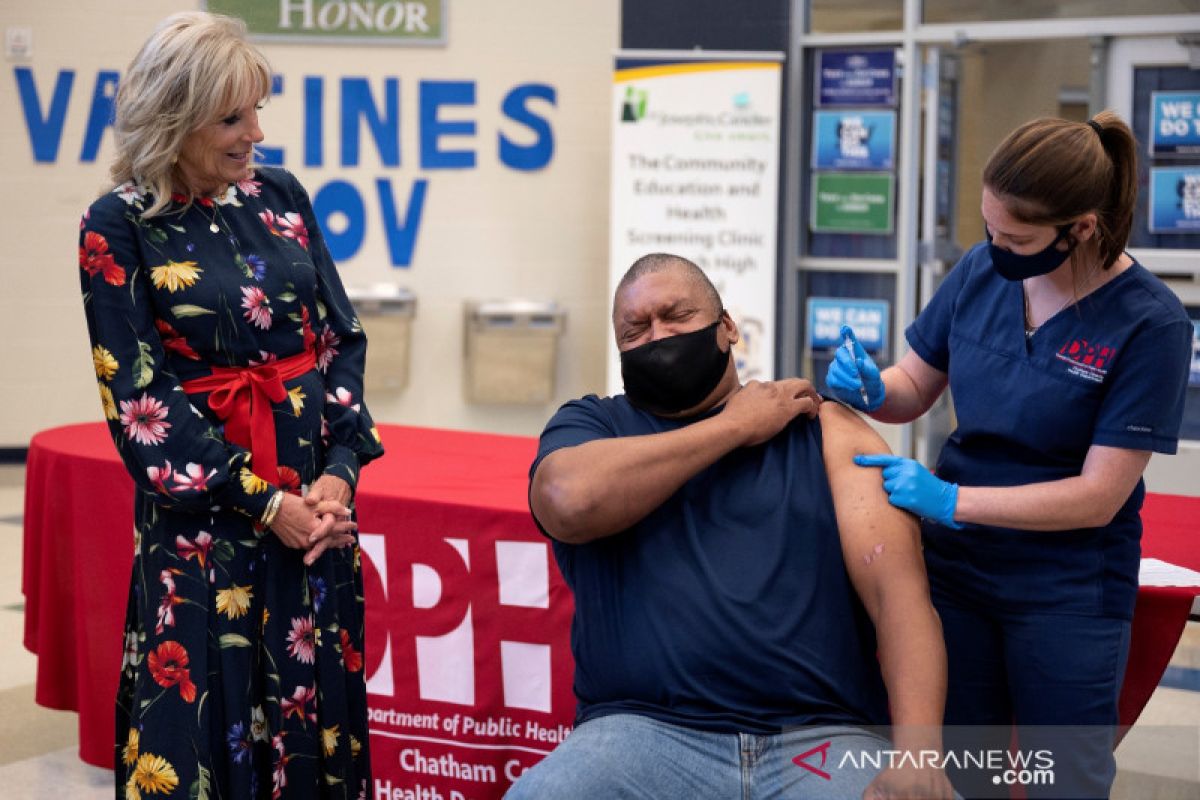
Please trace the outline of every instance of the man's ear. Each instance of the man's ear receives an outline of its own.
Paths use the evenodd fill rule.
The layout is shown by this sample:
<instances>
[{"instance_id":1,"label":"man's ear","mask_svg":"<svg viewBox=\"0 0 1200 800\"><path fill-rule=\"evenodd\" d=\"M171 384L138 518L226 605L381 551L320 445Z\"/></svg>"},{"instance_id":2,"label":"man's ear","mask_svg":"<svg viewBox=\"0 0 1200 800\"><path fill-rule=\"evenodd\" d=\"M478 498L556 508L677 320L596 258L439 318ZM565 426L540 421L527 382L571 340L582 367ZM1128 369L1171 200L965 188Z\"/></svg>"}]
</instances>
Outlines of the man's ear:
<instances>
[{"instance_id":1,"label":"man's ear","mask_svg":"<svg viewBox=\"0 0 1200 800\"><path fill-rule=\"evenodd\" d=\"M722 310L720 319L721 325L721 329L725 331L727 340L730 346L737 343L740 339L740 333L736 323L730 314L726 310Z\"/></svg>"}]
</instances>

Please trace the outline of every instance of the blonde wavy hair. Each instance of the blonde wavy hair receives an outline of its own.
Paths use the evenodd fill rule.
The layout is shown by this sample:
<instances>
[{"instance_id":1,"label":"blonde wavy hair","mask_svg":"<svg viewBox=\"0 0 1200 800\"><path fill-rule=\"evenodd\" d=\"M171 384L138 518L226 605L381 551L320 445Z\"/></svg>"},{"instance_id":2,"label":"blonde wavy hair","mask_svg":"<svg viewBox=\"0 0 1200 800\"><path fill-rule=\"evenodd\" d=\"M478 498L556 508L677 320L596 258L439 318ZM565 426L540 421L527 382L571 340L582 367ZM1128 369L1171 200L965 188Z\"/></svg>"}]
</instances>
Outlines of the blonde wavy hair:
<instances>
[{"instance_id":1,"label":"blonde wavy hair","mask_svg":"<svg viewBox=\"0 0 1200 800\"><path fill-rule=\"evenodd\" d=\"M198 128L222 119L243 104L265 100L271 93L271 70L264 56L246 40L246 25L237 18L203 12L180 12L163 20L135 57L120 82L115 104L114 133L117 153L110 168L110 176L117 186L131 181L151 191L154 201L142 216L151 217L160 213L170 204L173 187L182 185L176 162L186 137Z\"/></svg>"}]
</instances>

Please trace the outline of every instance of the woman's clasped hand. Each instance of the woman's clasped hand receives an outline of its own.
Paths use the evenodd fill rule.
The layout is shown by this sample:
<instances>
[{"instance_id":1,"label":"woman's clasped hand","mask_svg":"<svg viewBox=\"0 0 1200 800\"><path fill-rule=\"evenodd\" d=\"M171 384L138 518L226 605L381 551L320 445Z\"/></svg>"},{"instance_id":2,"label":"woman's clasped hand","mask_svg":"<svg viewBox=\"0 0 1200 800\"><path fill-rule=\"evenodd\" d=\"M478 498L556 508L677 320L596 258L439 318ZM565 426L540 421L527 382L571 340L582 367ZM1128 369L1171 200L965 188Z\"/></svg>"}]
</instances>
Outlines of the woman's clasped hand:
<instances>
[{"instance_id":1,"label":"woman's clasped hand","mask_svg":"<svg viewBox=\"0 0 1200 800\"><path fill-rule=\"evenodd\" d=\"M354 533L358 527L352 518L352 511L347 503L351 494L349 486L337 476L325 475L316 481L303 497L291 494L284 494L279 512L269 529L289 548L308 550L304 557L305 564L311 566L327 549L351 546L355 541Z\"/></svg>"}]
</instances>

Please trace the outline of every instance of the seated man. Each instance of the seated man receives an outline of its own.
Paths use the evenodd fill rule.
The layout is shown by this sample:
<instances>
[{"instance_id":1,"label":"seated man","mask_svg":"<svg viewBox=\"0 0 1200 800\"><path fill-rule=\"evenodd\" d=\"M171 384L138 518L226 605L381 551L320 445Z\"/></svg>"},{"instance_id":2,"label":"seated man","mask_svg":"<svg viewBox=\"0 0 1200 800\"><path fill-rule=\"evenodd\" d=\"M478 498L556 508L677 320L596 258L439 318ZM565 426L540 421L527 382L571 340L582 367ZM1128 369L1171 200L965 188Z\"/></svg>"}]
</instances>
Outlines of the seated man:
<instances>
[{"instance_id":1,"label":"seated man","mask_svg":"<svg viewBox=\"0 0 1200 800\"><path fill-rule=\"evenodd\" d=\"M617 287L613 316L626 393L608 399L591 396L564 405L546 426L531 474L530 505L575 596L572 647L576 663L577 727L561 746L512 786L510 798L767 798L952 797L945 774L911 760L881 771L846 767L846 755L878 757L880 750L938 751L945 685L945 656L939 622L929 600L915 520L889 505L875 474L854 467L852 455L878 451L883 441L850 410L820 401L806 380L739 383L731 352L739 332L702 270L683 258L655 253L637 260ZM887 723L889 701L895 744L858 726Z\"/></svg>"}]
</instances>

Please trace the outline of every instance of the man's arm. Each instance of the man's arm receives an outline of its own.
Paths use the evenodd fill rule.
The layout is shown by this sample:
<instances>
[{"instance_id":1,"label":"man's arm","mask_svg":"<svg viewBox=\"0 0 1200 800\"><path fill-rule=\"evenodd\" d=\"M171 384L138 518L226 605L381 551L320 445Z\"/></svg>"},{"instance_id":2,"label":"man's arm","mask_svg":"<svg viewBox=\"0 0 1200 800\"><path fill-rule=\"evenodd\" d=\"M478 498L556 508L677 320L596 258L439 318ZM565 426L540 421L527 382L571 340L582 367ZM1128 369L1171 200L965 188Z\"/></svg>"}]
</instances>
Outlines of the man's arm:
<instances>
[{"instance_id":1,"label":"man's arm","mask_svg":"<svg viewBox=\"0 0 1200 800\"><path fill-rule=\"evenodd\" d=\"M831 402L822 404L820 415L825 463L835 507L845 563L852 582L874 624L877 636L879 661L888 694L895 747L900 750L940 752L946 685L946 656L940 621L931 603L916 519L890 505L877 476L862 477L863 470L855 466L852 456L886 446L880 436L850 409ZM883 771L871 786L889 796L888 791L917 792L914 797L952 797L950 786L942 770L892 770Z\"/></svg>"},{"instance_id":2,"label":"man's arm","mask_svg":"<svg viewBox=\"0 0 1200 800\"><path fill-rule=\"evenodd\" d=\"M769 383L750 382L737 391L718 415L660 434L600 439L554 451L537 466L530 488L530 508L545 531L562 542L578 544L626 530L663 503L689 479L736 448L765 442L799 414L815 412L818 400L808 380L788 379Z\"/></svg>"}]
</instances>

